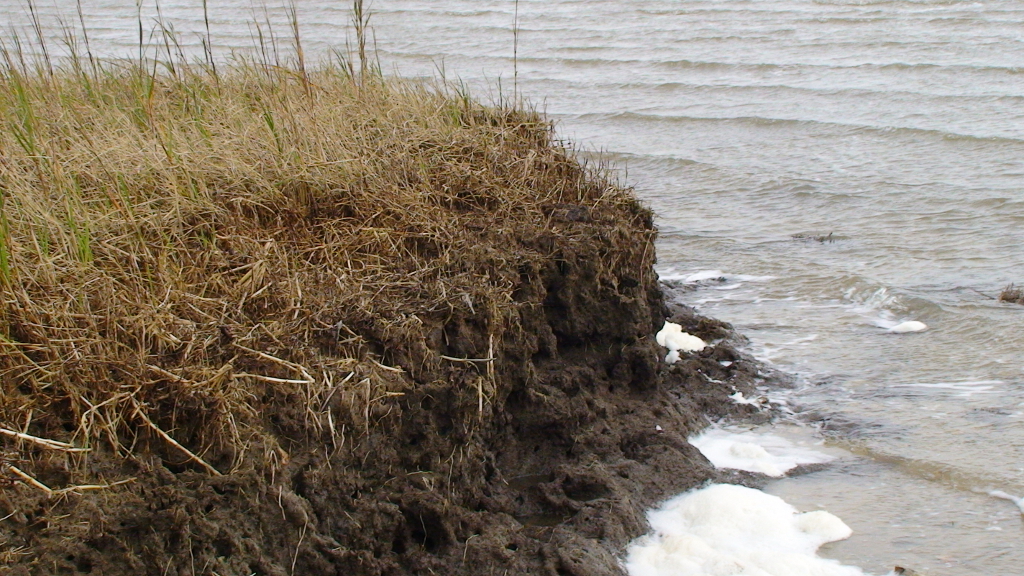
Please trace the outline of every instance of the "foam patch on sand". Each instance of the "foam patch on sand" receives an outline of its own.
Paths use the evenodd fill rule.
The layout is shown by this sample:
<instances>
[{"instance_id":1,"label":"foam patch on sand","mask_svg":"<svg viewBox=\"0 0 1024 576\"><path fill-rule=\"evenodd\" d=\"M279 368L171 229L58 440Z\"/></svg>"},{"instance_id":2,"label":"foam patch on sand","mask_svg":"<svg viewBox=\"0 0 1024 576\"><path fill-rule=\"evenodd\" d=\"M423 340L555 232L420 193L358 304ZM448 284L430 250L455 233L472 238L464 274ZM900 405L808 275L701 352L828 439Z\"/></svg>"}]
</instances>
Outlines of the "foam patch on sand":
<instances>
[{"instance_id":1,"label":"foam patch on sand","mask_svg":"<svg viewBox=\"0 0 1024 576\"><path fill-rule=\"evenodd\" d=\"M734 431L713 427L688 440L696 447L718 468L728 468L760 473L774 477L783 477L785 473L799 465L831 462L835 457L806 447L798 445L787 439L773 434L761 434L745 431Z\"/></svg>"},{"instance_id":2,"label":"foam patch on sand","mask_svg":"<svg viewBox=\"0 0 1024 576\"><path fill-rule=\"evenodd\" d=\"M625 568L630 576L866 576L859 568L843 565L834 560L819 558L815 553L822 544L847 538L853 532L839 518L825 511L799 512L780 498L749 488L725 484L716 484L675 497L647 514L652 533L637 540L628 548Z\"/></svg>"}]
</instances>

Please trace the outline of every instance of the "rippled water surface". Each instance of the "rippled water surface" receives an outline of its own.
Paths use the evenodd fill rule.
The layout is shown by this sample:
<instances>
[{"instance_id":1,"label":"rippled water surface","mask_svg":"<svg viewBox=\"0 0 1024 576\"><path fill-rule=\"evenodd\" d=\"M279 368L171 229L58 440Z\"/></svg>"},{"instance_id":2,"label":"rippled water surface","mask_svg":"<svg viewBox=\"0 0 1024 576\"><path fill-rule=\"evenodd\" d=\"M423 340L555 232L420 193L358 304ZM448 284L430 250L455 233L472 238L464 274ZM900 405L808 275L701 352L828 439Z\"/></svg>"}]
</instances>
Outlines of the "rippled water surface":
<instances>
[{"instance_id":1,"label":"rippled water surface","mask_svg":"<svg viewBox=\"0 0 1024 576\"><path fill-rule=\"evenodd\" d=\"M854 527L855 535L824 553L879 573L901 563L934 575L1022 574L1024 543L1021 516L1012 503L986 496L988 489L1024 494L1024 307L998 303L993 297L1008 283L1024 280L1024 1L718 0L525 0L518 2L518 43L515 60L513 27L517 6L513 0L377 0L372 6L377 53L384 68L410 76L459 78L484 98L517 89L559 121L561 132L615 165L659 215L661 273L681 281L702 270L720 270L725 282L702 282L685 297L702 312L728 320L750 337L753 351L801 377L802 388L785 398L810 421L822 421L836 443L855 455L827 471L775 483L770 490L803 509L828 508ZM252 46L253 17L283 34L287 27L284 9L243 0L210 1L211 33L221 58ZM134 2L81 0L93 50L106 55L129 55L137 52L138 18ZM307 52L319 54L345 45L348 15L344 2L305 1L297 8ZM197 49L204 29L202 1L163 1L159 9L189 49ZM0 0L0 23L29 33L22 3ZM43 34L55 39L54 13L73 21L74 10L39 5ZM928 323L928 332L896 336L882 328L909 318ZM141 10L145 28L150 30L156 9L148 1ZM794 236L829 236L824 242Z\"/></svg>"}]
</instances>

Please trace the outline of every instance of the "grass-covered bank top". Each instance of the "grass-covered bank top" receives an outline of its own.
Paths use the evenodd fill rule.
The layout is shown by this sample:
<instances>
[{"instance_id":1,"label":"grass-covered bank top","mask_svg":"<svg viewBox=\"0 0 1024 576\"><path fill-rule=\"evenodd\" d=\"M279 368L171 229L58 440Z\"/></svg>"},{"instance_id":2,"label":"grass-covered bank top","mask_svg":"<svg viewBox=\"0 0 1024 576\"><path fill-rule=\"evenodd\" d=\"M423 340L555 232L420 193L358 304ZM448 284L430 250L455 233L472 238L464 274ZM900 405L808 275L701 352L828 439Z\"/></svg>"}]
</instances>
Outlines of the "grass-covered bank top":
<instances>
[{"instance_id":1,"label":"grass-covered bank top","mask_svg":"<svg viewBox=\"0 0 1024 576\"><path fill-rule=\"evenodd\" d=\"M445 364L476 365L481 412L489 400L488 349L469 359L441 355L444 319L467 310L497 338L515 327L517 268L544 256L542 247L572 239L574 227L559 224L624 213L649 223L650 216L627 192L585 169L555 140L550 125L531 112L476 104L462 94L365 75L358 80L342 65L311 71L241 62L217 66L72 63L60 70L28 66L9 56L0 74L0 421L7 469L26 475L35 460L79 448L130 455L143 444L166 452L166 460L219 475L247 462L270 463L287 456L280 439L305 433L336 444L374 423L378 404L406 386L442 377ZM52 488L97 480L74 471ZM288 421L267 406L289 405ZM70 457L81 465L91 456L75 452ZM533 238L528 247L512 238Z\"/></svg>"}]
</instances>

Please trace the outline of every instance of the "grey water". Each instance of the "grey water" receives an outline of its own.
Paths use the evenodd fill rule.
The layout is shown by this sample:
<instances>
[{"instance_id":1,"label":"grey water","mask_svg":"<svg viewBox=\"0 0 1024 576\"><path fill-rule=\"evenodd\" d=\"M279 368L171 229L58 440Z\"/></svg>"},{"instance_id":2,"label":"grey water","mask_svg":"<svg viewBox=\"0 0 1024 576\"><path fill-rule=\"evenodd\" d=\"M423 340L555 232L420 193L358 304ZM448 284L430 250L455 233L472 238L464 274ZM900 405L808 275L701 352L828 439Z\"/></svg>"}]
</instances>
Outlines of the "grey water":
<instances>
[{"instance_id":1,"label":"grey water","mask_svg":"<svg viewBox=\"0 0 1024 576\"><path fill-rule=\"evenodd\" d=\"M685 300L702 312L734 323L757 355L799 376L800 387L783 398L793 411L852 455L825 471L776 482L767 489L802 509L826 508L854 528L854 537L823 549L823 554L880 574L898 563L929 575L1024 574L1024 525L1014 504L987 496L989 489L1024 495L1024 308L994 299L1006 284L1024 282L1024 0L878 0L375 0L371 5L374 51L384 70L406 76L460 80L483 99L519 92L557 121L560 133L614 166L659 216L659 273L680 283L703 275L726 280L693 282ZM106 56L131 56L138 50L138 17L152 30L157 5L119 0L81 0L92 49ZM287 12L279 3L226 0L209 2L210 32L220 58L252 47L256 19L287 35ZM347 2L308 0L296 6L306 52L322 55L351 41ZM205 30L202 0L164 0L159 14L180 36L184 49L197 51ZM76 21L74 3L38 3L42 34L58 42L57 16ZM0 29L31 35L25 3L0 0ZM884 327L909 318L929 324L926 332L893 336Z\"/></svg>"}]
</instances>

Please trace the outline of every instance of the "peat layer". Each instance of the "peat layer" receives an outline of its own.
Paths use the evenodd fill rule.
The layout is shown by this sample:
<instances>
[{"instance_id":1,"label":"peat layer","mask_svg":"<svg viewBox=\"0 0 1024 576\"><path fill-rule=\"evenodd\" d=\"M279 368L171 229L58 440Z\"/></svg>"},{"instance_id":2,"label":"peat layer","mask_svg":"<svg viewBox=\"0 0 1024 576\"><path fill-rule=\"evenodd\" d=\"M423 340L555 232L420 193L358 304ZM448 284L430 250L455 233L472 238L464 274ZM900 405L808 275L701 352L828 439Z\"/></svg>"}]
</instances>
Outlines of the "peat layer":
<instances>
[{"instance_id":1,"label":"peat layer","mask_svg":"<svg viewBox=\"0 0 1024 576\"><path fill-rule=\"evenodd\" d=\"M0 185L4 190L2 277L0 571L6 574L198 575L563 574L590 576L621 573L617 558L631 539L647 531L643 511L658 501L716 476L714 469L685 439L712 419L740 409L727 396L760 382L759 368L736 352L728 326L667 303L655 272L653 215L628 191L581 165L534 113L482 107L459 95L354 80L338 70L299 76L253 65L230 73L176 69L169 78L129 69L35 79L7 70L0 108L14 129L0 134ZM668 367L653 336L669 317L715 346Z\"/></svg>"}]
</instances>

